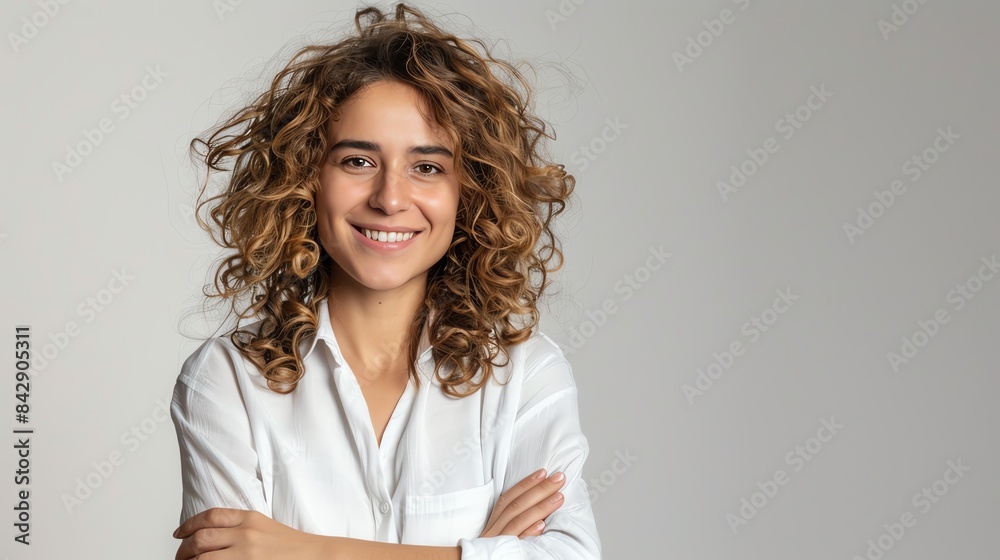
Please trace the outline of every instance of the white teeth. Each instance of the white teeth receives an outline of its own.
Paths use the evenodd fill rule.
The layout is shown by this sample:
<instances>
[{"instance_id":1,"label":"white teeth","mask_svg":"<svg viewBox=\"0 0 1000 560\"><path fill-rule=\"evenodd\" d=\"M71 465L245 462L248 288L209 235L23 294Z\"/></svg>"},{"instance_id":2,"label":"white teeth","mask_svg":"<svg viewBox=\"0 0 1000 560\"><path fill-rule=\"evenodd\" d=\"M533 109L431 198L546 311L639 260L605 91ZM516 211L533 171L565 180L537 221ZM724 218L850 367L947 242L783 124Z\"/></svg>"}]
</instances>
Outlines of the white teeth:
<instances>
[{"instance_id":1,"label":"white teeth","mask_svg":"<svg viewBox=\"0 0 1000 560\"><path fill-rule=\"evenodd\" d=\"M371 230L362 227L364 233L368 238L382 242L401 242L410 239L416 232L390 232Z\"/></svg>"}]
</instances>

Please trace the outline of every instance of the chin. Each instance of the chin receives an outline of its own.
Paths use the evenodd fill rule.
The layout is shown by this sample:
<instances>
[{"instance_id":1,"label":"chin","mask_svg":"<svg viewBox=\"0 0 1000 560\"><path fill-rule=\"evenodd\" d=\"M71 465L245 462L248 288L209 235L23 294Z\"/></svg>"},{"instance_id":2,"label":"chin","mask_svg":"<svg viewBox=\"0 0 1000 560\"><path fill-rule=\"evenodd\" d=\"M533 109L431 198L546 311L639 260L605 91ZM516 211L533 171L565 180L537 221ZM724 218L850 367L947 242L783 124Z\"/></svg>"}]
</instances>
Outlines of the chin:
<instances>
[{"instance_id":1,"label":"chin","mask_svg":"<svg viewBox=\"0 0 1000 560\"><path fill-rule=\"evenodd\" d=\"M397 275L388 275L375 278L369 276L363 277L357 279L358 283L371 290L378 291L385 291L397 289L414 280L415 276Z\"/></svg>"},{"instance_id":2,"label":"chin","mask_svg":"<svg viewBox=\"0 0 1000 560\"><path fill-rule=\"evenodd\" d=\"M360 283L365 287L373 291L387 291L396 289L401 287L406 283L402 281L388 281L374 282L370 281L364 282L364 281Z\"/></svg>"}]
</instances>

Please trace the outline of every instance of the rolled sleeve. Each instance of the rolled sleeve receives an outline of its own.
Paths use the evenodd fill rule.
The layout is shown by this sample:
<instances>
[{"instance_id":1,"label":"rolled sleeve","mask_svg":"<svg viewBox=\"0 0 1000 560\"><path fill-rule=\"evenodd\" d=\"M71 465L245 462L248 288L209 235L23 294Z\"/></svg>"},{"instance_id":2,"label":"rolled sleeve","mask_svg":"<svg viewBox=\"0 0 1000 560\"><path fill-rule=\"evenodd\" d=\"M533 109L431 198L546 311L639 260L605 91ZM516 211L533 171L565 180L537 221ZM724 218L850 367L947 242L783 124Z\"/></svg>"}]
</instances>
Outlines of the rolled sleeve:
<instances>
[{"instance_id":1,"label":"rolled sleeve","mask_svg":"<svg viewBox=\"0 0 1000 560\"><path fill-rule=\"evenodd\" d=\"M560 491L565 497L562 505L545 520L545 527L541 535L521 539L515 536L461 539L462 560L520 560L524 559L597 560L601 559L601 547L587 487L583 475L583 468L589 452L588 442L580 427L577 391L570 364L550 340L547 352L536 374L526 377L522 393L521 403L514 426L512 443L503 492L543 466L549 474L562 471L567 479Z\"/></svg>"},{"instance_id":2,"label":"rolled sleeve","mask_svg":"<svg viewBox=\"0 0 1000 560\"><path fill-rule=\"evenodd\" d=\"M217 342L209 341L186 361L175 385L171 403L171 416L178 439L183 491L180 523L196 514L215 507L255 510L270 516L270 509L266 500L247 412L232 363Z\"/></svg>"}]
</instances>

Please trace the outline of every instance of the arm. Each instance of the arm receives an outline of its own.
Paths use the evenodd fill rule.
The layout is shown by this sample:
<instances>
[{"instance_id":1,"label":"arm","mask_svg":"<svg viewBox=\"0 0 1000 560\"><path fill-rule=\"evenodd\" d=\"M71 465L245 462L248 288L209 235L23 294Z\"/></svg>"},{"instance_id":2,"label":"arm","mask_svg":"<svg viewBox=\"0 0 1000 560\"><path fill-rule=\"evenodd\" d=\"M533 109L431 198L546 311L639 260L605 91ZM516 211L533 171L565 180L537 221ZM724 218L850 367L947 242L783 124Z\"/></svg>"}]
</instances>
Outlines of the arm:
<instances>
[{"instance_id":1,"label":"arm","mask_svg":"<svg viewBox=\"0 0 1000 560\"><path fill-rule=\"evenodd\" d=\"M200 512L216 507L255 510L270 516L270 508L266 500L262 481L258 472L258 459L252 437L249 419L235 375L235 369L224 349L214 341L208 341L186 361L175 385L171 406L171 417L175 427L179 447L183 492L180 519L181 523Z\"/></svg>"},{"instance_id":2,"label":"arm","mask_svg":"<svg viewBox=\"0 0 1000 560\"><path fill-rule=\"evenodd\" d=\"M184 539L178 549L174 560L192 560L209 556L222 560L243 560L247 558L266 558L270 560L460 560L460 548L382 543L353 538L324 536L303 532L280 523L257 511L221 508L211 508L188 519L178 527L173 536Z\"/></svg>"},{"instance_id":3,"label":"arm","mask_svg":"<svg viewBox=\"0 0 1000 560\"><path fill-rule=\"evenodd\" d=\"M543 466L549 473L563 472L567 478L561 492L564 496L563 504L547 518L542 534L521 539L512 536L466 539L459 540L463 560L496 559L526 560L533 559L597 560L601 559L601 546L583 473L583 467L589 451L588 443L580 428L576 386L573 378L571 366L555 344L543 336L529 352L525 362L526 374L514 425L504 489Z\"/></svg>"},{"instance_id":4,"label":"arm","mask_svg":"<svg viewBox=\"0 0 1000 560\"><path fill-rule=\"evenodd\" d=\"M338 537L329 537L327 552L316 558L326 560L461 560L461 551L458 546L448 547L427 546L376 542L357 539Z\"/></svg>"},{"instance_id":5,"label":"arm","mask_svg":"<svg viewBox=\"0 0 1000 560\"><path fill-rule=\"evenodd\" d=\"M492 537L502 535L512 535L522 539L531 536L538 536L543 531L533 525L546 518L561 505L561 500L551 501L551 497L561 498L557 491L562 488L564 482L552 480L540 469L535 476L527 477L502 494L490 516L487 528L479 537ZM328 558L401 559L420 558L430 560L461 560L462 547L422 546L377 543L353 539L336 538L327 543L325 551L319 557Z\"/></svg>"}]
</instances>

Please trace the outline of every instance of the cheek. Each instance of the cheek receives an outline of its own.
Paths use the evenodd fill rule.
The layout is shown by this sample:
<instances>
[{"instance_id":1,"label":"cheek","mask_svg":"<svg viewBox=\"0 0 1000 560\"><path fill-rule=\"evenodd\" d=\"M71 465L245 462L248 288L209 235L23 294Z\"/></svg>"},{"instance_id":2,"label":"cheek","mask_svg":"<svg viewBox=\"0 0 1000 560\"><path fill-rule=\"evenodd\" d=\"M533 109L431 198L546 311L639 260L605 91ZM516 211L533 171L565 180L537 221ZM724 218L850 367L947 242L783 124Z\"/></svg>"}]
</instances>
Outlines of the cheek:
<instances>
[{"instance_id":1,"label":"cheek","mask_svg":"<svg viewBox=\"0 0 1000 560\"><path fill-rule=\"evenodd\" d=\"M435 218L438 222L447 223L455 223L456 217L460 203L458 188L455 188L446 196L434 201L433 210Z\"/></svg>"},{"instance_id":2,"label":"cheek","mask_svg":"<svg viewBox=\"0 0 1000 560\"><path fill-rule=\"evenodd\" d=\"M321 241L328 243L332 241L334 232L333 225L336 208L335 202L326 193L325 195L322 190L317 193L315 203L315 209L317 221L317 232Z\"/></svg>"},{"instance_id":3,"label":"cheek","mask_svg":"<svg viewBox=\"0 0 1000 560\"><path fill-rule=\"evenodd\" d=\"M320 182L315 197L315 201L317 217L328 222L333 218L337 216L338 209L343 207L344 190L343 185L339 185L330 177L323 173L320 177Z\"/></svg>"},{"instance_id":4,"label":"cheek","mask_svg":"<svg viewBox=\"0 0 1000 560\"><path fill-rule=\"evenodd\" d=\"M314 202L314 209L317 220L317 228L321 231L325 228L329 213L327 205L322 194L318 192Z\"/></svg>"}]
</instances>

